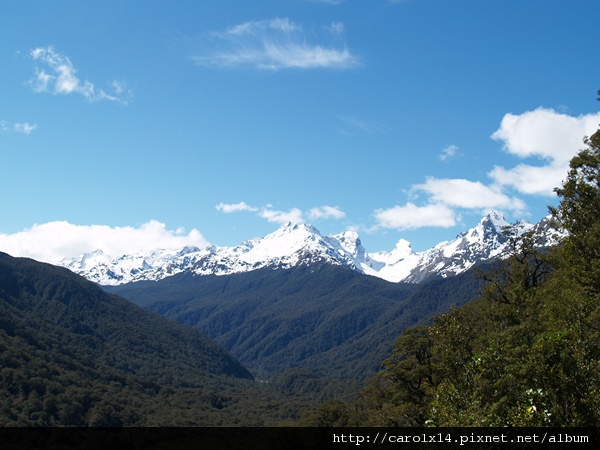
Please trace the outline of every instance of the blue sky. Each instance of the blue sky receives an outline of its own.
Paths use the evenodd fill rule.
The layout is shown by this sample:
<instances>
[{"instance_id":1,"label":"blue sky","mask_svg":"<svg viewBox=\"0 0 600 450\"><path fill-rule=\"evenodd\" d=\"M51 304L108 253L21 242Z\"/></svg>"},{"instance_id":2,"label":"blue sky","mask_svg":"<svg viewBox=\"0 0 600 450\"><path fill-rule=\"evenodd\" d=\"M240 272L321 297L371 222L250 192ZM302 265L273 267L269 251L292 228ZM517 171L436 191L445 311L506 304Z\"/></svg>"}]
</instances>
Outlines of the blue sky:
<instances>
[{"instance_id":1,"label":"blue sky","mask_svg":"<svg viewBox=\"0 0 600 450\"><path fill-rule=\"evenodd\" d=\"M597 130L600 118L596 92L600 87L598 0L509 0L492 2L477 0L391 0L181 1L8 1L0 5L0 129L1 201L0 251L52 260L96 246L113 246L119 251L190 244L236 245L244 240L265 235L287 219L313 223L324 235L356 229L368 251L391 250L401 237L421 251L474 225L489 208L501 211L509 221L525 218L534 222L547 214L547 205L557 203L552 190L564 177L569 160L582 146L582 137Z\"/></svg>"}]
</instances>

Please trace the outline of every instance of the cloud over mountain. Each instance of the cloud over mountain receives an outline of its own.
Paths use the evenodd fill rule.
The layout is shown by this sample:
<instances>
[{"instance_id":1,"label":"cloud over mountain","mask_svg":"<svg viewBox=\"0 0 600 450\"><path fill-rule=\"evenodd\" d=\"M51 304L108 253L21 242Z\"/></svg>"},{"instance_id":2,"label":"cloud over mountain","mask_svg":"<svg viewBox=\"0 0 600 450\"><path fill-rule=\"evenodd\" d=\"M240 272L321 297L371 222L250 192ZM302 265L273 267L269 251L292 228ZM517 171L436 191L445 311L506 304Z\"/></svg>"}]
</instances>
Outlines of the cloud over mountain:
<instances>
[{"instance_id":1,"label":"cloud over mountain","mask_svg":"<svg viewBox=\"0 0 600 450\"><path fill-rule=\"evenodd\" d=\"M112 227L104 225L76 225L63 221L51 222L34 226L19 232L11 234L0 234L0 250L15 256L24 256L51 263L56 263L67 255L75 255L101 249L111 254L134 254L140 252L145 252L155 249L170 249L191 246L203 247L209 244L197 229L193 229L187 233L182 229L168 230L165 224L152 220L137 227Z\"/></svg>"},{"instance_id":2,"label":"cloud over mountain","mask_svg":"<svg viewBox=\"0 0 600 450\"><path fill-rule=\"evenodd\" d=\"M537 158L540 164L522 163L510 168L495 165L488 173L490 183L462 178L442 178L428 177L424 183L415 184L408 190L411 201L405 204L376 209L374 213L376 224L372 229L385 229L410 230L425 227L450 227L455 225L461 212L468 211L481 213L491 209L522 215L527 213L527 204L522 195L533 195L554 196L554 188L560 186L569 169L569 161L582 147L582 137L593 133L600 122L600 113L589 114L575 117L559 113L552 109L540 107L532 111L527 111L519 115L509 113L504 116L498 129L491 135L492 139L502 142L505 151L523 160ZM452 145L443 150L439 160L445 161L456 154L459 147ZM414 202L419 198L423 201L421 206Z\"/></svg>"},{"instance_id":3,"label":"cloud over mountain","mask_svg":"<svg viewBox=\"0 0 600 450\"><path fill-rule=\"evenodd\" d=\"M258 217L265 219L269 222L282 224L287 222L298 223L303 223L309 220L332 219L338 220L343 219L346 215L339 207L335 206L324 205L319 207L314 207L306 211L300 209L295 207L285 211L275 210L272 205L267 205L261 208L250 205L243 201L238 203L228 204L221 202L215 208L219 211L224 213L251 212L256 212Z\"/></svg>"}]
</instances>

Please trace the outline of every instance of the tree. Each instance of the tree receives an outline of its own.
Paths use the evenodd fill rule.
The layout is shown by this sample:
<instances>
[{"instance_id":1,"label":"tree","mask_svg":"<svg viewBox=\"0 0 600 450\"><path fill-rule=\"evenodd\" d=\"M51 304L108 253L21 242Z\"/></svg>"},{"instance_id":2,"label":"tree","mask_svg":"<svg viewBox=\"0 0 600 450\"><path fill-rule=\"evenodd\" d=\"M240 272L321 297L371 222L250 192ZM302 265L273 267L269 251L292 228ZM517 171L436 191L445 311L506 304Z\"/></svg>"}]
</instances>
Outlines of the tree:
<instances>
[{"instance_id":1,"label":"tree","mask_svg":"<svg viewBox=\"0 0 600 450\"><path fill-rule=\"evenodd\" d=\"M597 426L600 421L600 130L583 140L587 146L571 160L569 173L561 188L555 190L562 199L558 207L550 209L559 224L567 234L562 243L553 253L553 263L556 268L550 281L545 287L544 296L546 302L545 319L551 326L539 344L545 350L539 355L546 358L543 362L547 368L544 379L552 394L555 417L560 417L562 423Z\"/></svg>"},{"instance_id":2,"label":"tree","mask_svg":"<svg viewBox=\"0 0 600 450\"><path fill-rule=\"evenodd\" d=\"M456 426L598 426L600 422L600 129L583 141L587 146L572 159L566 181L556 191L561 198L559 206L550 209L563 238L557 246L547 249L535 231L526 232L517 224L506 228L507 253L490 271L479 274L485 284L478 299L436 318L431 327L415 327L404 332L397 341L392 356L384 361L384 369L363 391L362 404L371 409L369 417L380 418L374 425L401 426L413 425Z\"/></svg>"},{"instance_id":3,"label":"tree","mask_svg":"<svg viewBox=\"0 0 600 450\"><path fill-rule=\"evenodd\" d=\"M600 129L590 137L583 140L588 147L584 149L570 161L570 169L567 178L562 187L555 190L562 200L557 208L550 208L561 228L568 232L568 237L564 240L560 256L563 267L571 267L571 275L575 277L580 284L595 294L600 293Z\"/></svg>"},{"instance_id":4,"label":"tree","mask_svg":"<svg viewBox=\"0 0 600 450\"><path fill-rule=\"evenodd\" d=\"M383 425L404 426L413 426L422 425L425 420L425 412L430 393L434 385L431 349L432 341L429 328L421 326L416 326L404 331L395 344L392 356L383 362L384 370L380 376L386 391L380 417Z\"/></svg>"}]
</instances>

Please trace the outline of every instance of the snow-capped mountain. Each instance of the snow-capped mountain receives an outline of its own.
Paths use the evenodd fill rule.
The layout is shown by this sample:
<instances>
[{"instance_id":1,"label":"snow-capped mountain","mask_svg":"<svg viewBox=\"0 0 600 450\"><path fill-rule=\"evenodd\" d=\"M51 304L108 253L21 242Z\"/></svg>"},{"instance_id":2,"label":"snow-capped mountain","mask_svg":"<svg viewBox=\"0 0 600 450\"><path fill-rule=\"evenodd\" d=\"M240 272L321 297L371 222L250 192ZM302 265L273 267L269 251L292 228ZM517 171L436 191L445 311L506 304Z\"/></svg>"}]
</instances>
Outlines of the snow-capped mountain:
<instances>
[{"instance_id":1,"label":"snow-capped mountain","mask_svg":"<svg viewBox=\"0 0 600 450\"><path fill-rule=\"evenodd\" d=\"M493 211L486 216L473 228L460 234L453 240L440 243L430 249L420 253L417 258L413 257L406 265L404 273L399 273L395 271L385 278L391 281L418 282L433 274L445 277L456 275L467 270L479 261L483 261L500 256L505 249L506 238L503 233L503 228L510 225L501 215ZM521 232L531 229L533 225L523 221L519 223ZM382 270L387 272L387 267Z\"/></svg>"},{"instance_id":2,"label":"snow-capped mountain","mask_svg":"<svg viewBox=\"0 0 600 450\"><path fill-rule=\"evenodd\" d=\"M477 226L457 236L454 240L443 242L428 250L414 253L408 241L401 239L391 252L368 253L362 245L358 233L349 231L325 237L312 225L287 223L263 238L246 241L236 247L222 247L212 246L202 249L191 247L175 250L156 250L146 254L113 256L107 255L100 250L62 261L61 265L99 284L114 285L143 280L158 280L185 271L200 275L224 275L245 272L265 267L278 268L287 268L302 264L309 265L321 262L345 266L365 274L382 278L394 282L419 282L431 275L452 276L467 270L477 262L500 256L505 250L506 239L503 234L503 228L509 225L500 214L492 211L481 220ZM541 241L546 245L556 242L556 237L552 237L548 219L544 219L536 226L523 221L518 224L522 232L533 229L542 236Z\"/></svg>"},{"instance_id":3,"label":"snow-capped mountain","mask_svg":"<svg viewBox=\"0 0 600 450\"><path fill-rule=\"evenodd\" d=\"M115 257L105 254L100 250L71 259L62 260L61 265L99 284L114 285L143 280L156 280L185 271L189 271L198 275L224 275L250 271L265 267L288 268L300 264L313 264L317 262L325 262L342 265L361 271L362 264L368 264L369 258L356 233L348 232L333 236L323 236L314 226L288 222L272 233L263 238L246 241L236 247L222 247L212 246L202 249L187 247L178 251L168 250L157 250L148 254L126 255Z\"/></svg>"}]
</instances>

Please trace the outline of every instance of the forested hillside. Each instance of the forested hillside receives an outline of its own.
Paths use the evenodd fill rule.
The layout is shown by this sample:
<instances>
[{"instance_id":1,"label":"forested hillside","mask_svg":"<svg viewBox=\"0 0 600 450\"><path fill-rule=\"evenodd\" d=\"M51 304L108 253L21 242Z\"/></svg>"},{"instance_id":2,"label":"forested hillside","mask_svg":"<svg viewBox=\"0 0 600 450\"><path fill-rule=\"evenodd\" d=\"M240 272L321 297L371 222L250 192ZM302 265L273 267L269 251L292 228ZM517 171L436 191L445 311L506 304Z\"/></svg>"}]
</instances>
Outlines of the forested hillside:
<instances>
[{"instance_id":1,"label":"forested hillside","mask_svg":"<svg viewBox=\"0 0 600 450\"><path fill-rule=\"evenodd\" d=\"M572 159L567 180L556 191L562 200L557 208L551 208L557 228L568 233L557 247L542 251L536 245L535 236L529 233L519 236L512 229L507 230L512 246L512 255L493 270L480 274L486 285L479 299L436 318L432 326L419 326L408 329L397 340L392 355L384 361L384 370L370 380L356 403L330 402L322 406L318 413L307 415L302 423L306 425L447 426L599 426L600 417L600 130L584 141L587 147Z\"/></svg>"},{"instance_id":2,"label":"forested hillside","mask_svg":"<svg viewBox=\"0 0 600 450\"><path fill-rule=\"evenodd\" d=\"M144 307L187 325L195 327L220 344L262 379L272 380L288 369L301 367L318 376L362 380L377 373L384 358L391 350L394 340L402 330L418 323L428 323L435 316L475 298L480 284L470 272L446 279L434 278L418 284L394 283L358 273L348 268L324 263L310 266L302 265L287 269L261 269L246 273L221 276L198 276L188 273L179 274L159 281L139 282L105 288Z\"/></svg>"},{"instance_id":3,"label":"forested hillside","mask_svg":"<svg viewBox=\"0 0 600 450\"><path fill-rule=\"evenodd\" d=\"M200 332L146 311L117 296L107 294L95 285L65 269L0 253L0 426L74 425L79 426L175 425L265 425L271 416L277 422L286 417L286 399L274 395L252 379L252 375L239 363Z\"/></svg>"}]
</instances>

